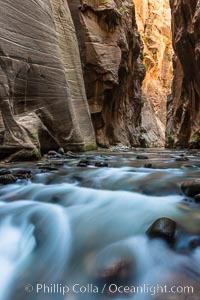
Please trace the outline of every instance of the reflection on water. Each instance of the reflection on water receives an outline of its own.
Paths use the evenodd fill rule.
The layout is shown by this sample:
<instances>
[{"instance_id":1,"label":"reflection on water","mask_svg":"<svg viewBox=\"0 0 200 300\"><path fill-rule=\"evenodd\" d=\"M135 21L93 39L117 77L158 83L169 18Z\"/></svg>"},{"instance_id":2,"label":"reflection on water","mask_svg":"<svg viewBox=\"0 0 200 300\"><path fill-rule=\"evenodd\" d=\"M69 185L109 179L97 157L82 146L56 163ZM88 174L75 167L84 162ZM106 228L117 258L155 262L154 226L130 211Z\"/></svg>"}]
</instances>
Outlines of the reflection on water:
<instances>
[{"instance_id":1,"label":"reflection on water","mask_svg":"<svg viewBox=\"0 0 200 300\"><path fill-rule=\"evenodd\" d=\"M182 275L198 283L199 279L200 247L191 249L189 245L191 240L199 237L200 229L200 205L187 201L180 191L180 183L185 180L199 178L200 170L199 157L194 155L188 156L190 160L185 162L178 162L174 159L181 153L165 151L159 153L153 152L144 154L149 157L148 163L152 163L152 168L144 168L145 161L135 159L137 154L129 153L122 153L98 155L93 155L90 159L105 160L109 164L109 168L96 168L92 165L85 168L76 167L78 159L67 159L55 172L41 173L33 163L11 165L10 168L29 168L35 174L32 180L18 180L14 185L0 186L0 300L26 299L30 300L93 299L126 299L127 295L112 294L107 291L103 293L94 293L92 287L88 287L87 292L74 293L72 287L76 284L86 286L91 283L102 289L108 277L103 273L121 262L125 263L123 276L119 278L110 277L120 285L140 285L145 283L150 285L167 282L171 278L181 279ZM149 226L159 217L169 217L177 221L178 227L175 249L170 248L163 240L157 239L151 240L144 234ZM24 290L28 283L36 289L37 284L44 284L55 289L47 294L41 288L40 293ZM129 299L152 299L151 295L128 294ZM59 288L66 285L71 289L63 296Z\"/></svg>"}]
</instances>

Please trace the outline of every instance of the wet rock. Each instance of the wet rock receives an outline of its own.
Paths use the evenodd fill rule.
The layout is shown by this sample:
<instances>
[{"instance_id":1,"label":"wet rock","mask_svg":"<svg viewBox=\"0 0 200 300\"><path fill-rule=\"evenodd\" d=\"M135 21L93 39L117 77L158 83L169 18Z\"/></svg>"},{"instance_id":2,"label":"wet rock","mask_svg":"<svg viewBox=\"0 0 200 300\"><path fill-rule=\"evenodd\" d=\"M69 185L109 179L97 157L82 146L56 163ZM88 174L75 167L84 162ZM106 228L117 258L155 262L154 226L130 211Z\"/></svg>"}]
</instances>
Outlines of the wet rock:
<instances>
[{"instance_id":1,"label":"wet rock","mask_svg":"<svg viewBox=\"0 0 200 300\"><path fill-rule=\"evenodd\" d=\"M7 163L11 162L24 161L33 161L41 159L41 154L39 150L37 149L23 149L16 152L15 152L6 158L5 162Z\"/></svg>"},{"instance_id":2,"label":"wet rock","mask_svg":"<svg viewBox=\"0 0 200 300\"><path fill-rule=\"evenodd\" d=\"M150 159L146 156L142 155L139 155L135 158L138 159L142 159L140 160L145 159Z\"/></svg>"},{"instance_id":3,"label":"wet rock","mask_svg":"<svg viewBox=\"0 0 200 300\"><path fill-rule=\"evenodd\" d=\"M195 202L200 203L200 194L196 195L195 194L194 200L195 198Z\"/></svg>"},{"instance_id":4,"label":"wet rock","mask_svg":"<svg viewBox=\"0 0 200 300\"><path fill-rule=\"evenodd\" d=\"M96 162L95 165L95 167L108 167L108 163L100 161L101 162Z\"/></svg>"},{"instance_id":5,"label":"wet rock","mask_svg":"<svg viewBox=\"0 0 200 300\"><path fill-rule=\"evenodd\" d=\"M66 158L70 158L75 159L76 158L80 158L80 155L74 153L70 151L69 150L66 154Z\"/></svg>"},{"instance_id":6,"label":"wet rock","mask_svg":"<svg viewBox=\"0 0 200 300\"><path fill-rule=\"evenodd\" d=\"M200 194L200 180L195 180L193 181L187 181L182 183L181 185L181 189L184 194L189 197L193 197L199 194Z\"/></svg>"},{"instance_id":7,"label":"wet rock","mask_svg":"<svg viewBox=\"0 0 200 300\"><path fill-rule=\"evenodd\" d=\"M55 161L54 164L54 166L63 166L65 164L64 161Z\"/></svg>"},{"instance_id":8,"label":"wet rock","mask_svg":"<svg viewBox=\"0 0 200 300\"><path fill-rule=\"evenodd\" d=\"M57 152L53 150L49 150L51 151L48 151L48 155L52 155L50 156L55 155L57 154Z\"/></svg>"},{"instance_id":9,"label":"wet rock","mask_svg":"<svg viewBox=\"0 0 200 300\"><path fill-rule=\"evenodd\" d=\"M39 167L44 167L52 165L51 164L51 162L47 161L45 162L43 162L37 163L38 168Z\"/></svg>"},{"instance_id":10,"label":"wet rock","mask_svg":"<svg viewBox=\"0 0 200 300\"><path fill-rule=\"evenodd\" d=\"M150 163L148 164L144 164L144 167L147 168L152 168L154 166Z\"/></svg>"},{"instance_id":11,"label":"wet rock","mask_svg":"<svg viewBox=\"0 0 200 300\"><path fill-rule=\"evenodd\" d=\"M52 151L52 150L48 152L48 157L53 158L62 158L62 155L59 153L55 151Z\"/></svg>"},{"instance_id":12,"label":"wet rock","mask_svg":"<svg viewBox=\"0 0 200 300\"><path fill-rule=\"evenodd\" d=\"M7 174L5 175L1 175L0 178L0 184L5 184L3 185L15 183L17 179L16 178L16 177L11 174Z\"/></svg>"},{"instance_id":13,"label":"wet rock","mask_svg":"<svg viewBox=\"0 0 200 300\"><path fill-rule=\"evenodd\" d=\"M196 249L194 248L200 247L200 237L195 237L197 238L192 239L189 244L190 249Z\"/></svg>"},{"instance_id":14,"label":"wet rock","mask_svg":"<svg viewBox=\"0 0 200 300\"><path fill-rule=\"evenodd\" d=\"M59 148L58 151L59 154L64 155L65 153L63 148Z\"/></svg>"},{"instance_id":15,"label":"wet rock","mask_svg":"<svg viewBox=\"0 0 200 300\"><path fill-rule=\"evenodd\" d=\"M86 166L91 165L91 163L88 159L83 159L79 161L77 165L79 167L88 167Z\"/></svg>"},{"instance_id":16,"label":"wet rock","mask_svg":"<svg viewBox=\"0 0 200 300\"><path fill-rule=\"evenodd\" d=\"M45 166L40 166L39 169L41 169L42 174L43 173L51 171L56 171L59 169L55 167L50 165L49 166L47 165Z\"/></svg>"},{"instance_id":17,"label":"wet rock","mask_svg":"<svg viewBox=\"0 0 200 300\"><path fill-rule=\"evenodd\" d=\"M9 169L5 168L1 169L0 170L0 176L3 175L11 174L11 171Z\"/></svg>"},{"instance_id":18,"label":"wet rock","mask_svg":"<svg viewBox=\"0 0 200 300\"><path fill-rule=\"evenodd\" d=\"M176 222L168 218L166 218L165 217L157 220L153 223L147 231L146 234L151 238L161 238L168 242L170 244L174 242L174 238L176 230Z\"/></svg>"},{"instance_id":19,"label":"wet rock","mask_svg":"<svg viewBox=\"0 0 200 300\"><path fill-rule=\"evenodd\" d=\"M108 287L110 284L114 284L118 285L124 282L125 283L129 282L130 278L132 277L133 271L134 265L133 267L133 262L128 260L122 260L118 262L117 262L113 265L97 273L96 277L98 282L98 284L101 283L104 285L106 283ZM110 291L107 289L104 290L105 294L110 294ZM112 296L116 295L118 293L116 292L117 293L112 293Z\"/></svg>"},{"instance_id":20,"label":"wet rock","mask_svg":"<svg viewBox=\"0 0 200 300\"><path fill-rule=\"evenodd\" d=\"M183 162L184 161L189 161L189 158L184 156L178 158L176 158L175 161Z\"/></svg>"},{"instance_id":21,"label":"wet rock","mask_svg":"<svg viewBox=\"0 0 200 300\"><path fill-rule=\"evenodd\" d=\"M13 173L13 175L18 179L30 179L32 178L32 174L31 170L19 170Z\"/></svg>"}]
</instances>

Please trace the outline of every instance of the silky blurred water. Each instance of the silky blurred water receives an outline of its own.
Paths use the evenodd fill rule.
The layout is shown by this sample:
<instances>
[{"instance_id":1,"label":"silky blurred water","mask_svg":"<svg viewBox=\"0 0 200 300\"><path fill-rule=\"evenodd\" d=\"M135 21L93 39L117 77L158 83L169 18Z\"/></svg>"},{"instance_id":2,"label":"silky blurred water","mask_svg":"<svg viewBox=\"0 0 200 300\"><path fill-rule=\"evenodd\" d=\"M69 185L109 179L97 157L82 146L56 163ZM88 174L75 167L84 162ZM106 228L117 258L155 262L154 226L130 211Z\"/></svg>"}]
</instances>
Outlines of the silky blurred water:
<instances>
[{"instance_id":1,"label":"silky blurred water","mask_svg":"<svg viewBox=\"0 0 200 300\"><path fill-rule=\"evenodd\" d=\"M76 166L79 159L65 159L57 171L42 173L38 168L36 163L12 164L7 167L13 170L17 170L21 168L32 170L34 175L32 180L19 180L14 184L0 187L0 300L27 299L33 300L88 299L124 299L124 295L113 295L97 293L78 293L69 292L65 296L59 293L36 293L35 286L41 283L49 286L55 284L66 285L72 288L74 284L86 285L92 283L97 285L98 273L122 261L129 261L133 268L129 276L132 284L156 284L162 282L171 274L183 274L187 277L199 282L200 247L192 250L188 247L189 241L200 234L200 205L194 203L193 199L188 199L180 192L180 184L185 180L199 178L200 172L200 160L198 154L188 154L189 161L179 162L174 160L183 152L153 151L141 153L148 156L148 160L136 160L137 153L130 152L124 153L109 153L86 155L91 160L106 161L110 167L104 168L97 168L92 165L85 168L81 168ZM158 239L150 240L145 233L149 226L159 217L170 217L176 221L180 230L175 249L171 249L164 241ZM152 295L129 295L129 299L151 299ZM29 293L24 289L27 284L33 286L34 290ZM153 168L145 168L145 163L151 163Z\"/></svg>"}]
</instances>

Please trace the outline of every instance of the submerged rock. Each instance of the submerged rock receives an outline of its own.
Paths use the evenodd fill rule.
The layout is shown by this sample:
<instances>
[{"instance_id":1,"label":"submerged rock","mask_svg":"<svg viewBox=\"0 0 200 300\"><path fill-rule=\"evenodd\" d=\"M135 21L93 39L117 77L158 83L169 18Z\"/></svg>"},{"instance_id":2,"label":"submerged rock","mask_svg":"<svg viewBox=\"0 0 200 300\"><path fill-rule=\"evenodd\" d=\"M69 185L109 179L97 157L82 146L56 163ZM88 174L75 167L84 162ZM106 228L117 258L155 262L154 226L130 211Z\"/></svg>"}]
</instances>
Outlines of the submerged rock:
<instances>
[{"instance_id":1,"label":"submerged rock","mask_svg":"<svg viewBox=\"0 0 200 300\"><path fill-rule=\"evenodd\" d=\"M23 170L19 170L13 173L15 174L13 174L16 178L21 179L30 179L32 178L32 174L31 170L25 170L21 169Z\"/></svg>"},{"instance_id":2,"label":"submerged rock","mask_svg":"<svg viewBox=\"0 0 200 300\"><path fill-rule=\"evenodd\" d=\"M187 181L182 183L181 185L181 189L184 194L189 197L193 197L199 194L200 194L200 180L195 180L193 181Z\"/></svg>"},{"instance_id":3,"label":"submerged rock","mask_svg":"<svg viewBox=\"0 0 200 300\"><path fill-rule=\"evenodd\" d=\"M146 156L142 155L139 155L135 158L138 159L142 159L140 160L145 159L150 159Z\"/></svg>"},{"instance_id":4,"label":"submerged rock","mask_svg":"<svg viewBox=\"0 0 200 300\"><path fill-rule=\"evenodd\" d=\"M147 168L152 168L154 166L150 163L146 164L144 164L144 167Z\"/></svg>"},{"instance_id":5,"label":"submerged rock","mask_svg":"<svg viewBox=\"0 0 200 300\"><path fill-rule=\"evenodd\" d=\"M79 161L77 165L79 167L88 167L86 166L91 165L91 163L88 159L83 159Z\"/></svg>"},{"instance_id":6,"label":"submerged rock","mask_svg":"<svg viewBox=\"0 0 200 300\"><path fill-rule=\"evenodd\" d=\"M16 177L11 174L7 174L5 175L1 175L0 178L0 184L5 184L3 185L15 183L17 179L16 178Z\"/></svg>"},{"instance_id":7,"label":"submerged rock","mask_svg":"<svg viewBox=\"0 0 200 300\"><path fill-rule=\"evenodd\" d=\"M177 158L174 160L182 162L183 161L189 161L189 158L187 157L182 156L182 157Z\"/></svg>"},{"instance_id":8,"label":"submerged rock","mask_svg":"<svg viewBox=\"0 0 200 300\"><path fill-rule=\"evenodd\" d=\"M108 167L108 163L101 161L100 162L96 162L95 165L95 167Z\"/></svg>"},{"instance_id":9,"label":"submerged rock","mask_svg":"<svg viewBox=\"0 0 200 300\"><path fill-rule=\"evenodd\" d=\"M104 293L108 295L116 296L119 292L117 291L111 293L111 291L107 288L112 284L114 284L119 285L126 282L126 283L129 282L133 275L134 265L133 261L130 261L125 259L121 259L121 260L117 262L111 266L100 271L95 276L98 283L98 285L105 284L106 284L106 289L105 287ZM126 295L126 296L130 294L126 292ZM124 294L125 294L125 293L121 293Z\"/></svg>"},{"instance_id":10,"label":"submerged rock","mask_svg":"<svg viewBox=\"0 0 200 300\"><path fill-rule=\"evenodd\" d=\"M171 219L164 217L155 221L149 228L146 232L147 235L151 238L161 238L168 242L169 243L173 243L174 241L175 234L176 230L176 222Z\"/></svg>"}]
</instances>

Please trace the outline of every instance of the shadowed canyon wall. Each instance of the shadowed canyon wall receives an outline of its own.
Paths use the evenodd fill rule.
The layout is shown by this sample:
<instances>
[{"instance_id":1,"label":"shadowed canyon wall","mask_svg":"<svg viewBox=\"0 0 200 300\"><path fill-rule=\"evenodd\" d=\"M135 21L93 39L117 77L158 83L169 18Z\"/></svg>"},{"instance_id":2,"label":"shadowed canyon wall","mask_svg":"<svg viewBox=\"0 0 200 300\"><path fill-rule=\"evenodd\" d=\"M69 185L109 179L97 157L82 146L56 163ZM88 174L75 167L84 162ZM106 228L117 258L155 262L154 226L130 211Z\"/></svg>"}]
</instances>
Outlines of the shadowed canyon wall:
<instances>
[{"instance_id":1,"label":"shadowed canyon wall","mask_svg":"<svg viewBox=\"0 0 200 300\"><path fill-rule=\"evenodd\" d=\"M144 133L145 139L150 146L164 146L165 142L166 109L167 95L170 91L172 76L172 58L173 52L172 48L171 25L171 12L168 0L134 0L136 11L136 18L139 31L144 45L143 54L143 60L146 70L146 76L144 80L142 89L145 96L144 105L142 111L142 126L144 129Z\"/></svg>"},{"instance_id":2,"label":"shadowed canyon wall","mask_svg":"<svg viewBox=\"0 0 200 300\"><path fill-rule=\"evenodd\" d=\"M74 26L68 6L67 1L55 0L0 0L0 116L0 145L1 156L18 151L20 151L18 157L30 158L39 156L40 150L48 150L52 147L63 147L67 149L79 149L95 147L95 138L86 97L79 52Z\"/></svg>"},{"instance_id":3,"label":"shadowed canyon wall","mask_svg":"<svg viewBox=\"0 0 200 300\"><path fill-rule=\"evenodd\" d=\"M167 125L166 136L167 146L170 147L176 146L198 148L200 147L200 1L196 0L171 0L170 4L172 12L172 25L173 45L175 53L173 62L174 66L174 75L171 94L168 98L168 106Z\"/></svg>"},{"instance_id":4,"label":"shadowed canyon wall","mask_svg":"<svg viewBox=\"0 0 200 300\"><path fill-rule=\"evenodd\" d=\"M119 0L81 0L75 0L73 1L68 1L76 29L77 35L79 42L87 96L91 114L95 130L98 145L105 146L121 143L127 145L138 146L142 143L140 123L141 123L141 112L143 101L141 86L145 73L144 67L141 60L141 41L137 29L134 5L132 0L123 1Z\"/></svg>"},{"instance_id":5,"label":"shadowed canyon wall","mask_svg":"<svg viewBox=\"0 0 200 300\"><path fill-rule=\"evenodd\" d=\"M170 15L167 0L162 2L153 0L134 1L137 8L137 20L135 14L135 7L132 0L15 0L0 0L1 9L0 14L0 157L17 152L16 158L37 158L43 152L60 147L70 150L85 150L95 148L95 133L98 146L122 144L129 146L149 146L162 145L164 141L163 132L165 120L165 97L169 90L171 69ZM174 75L171 94L168 98L167 131L167 146L199 147L199 119L200 75L199 34L200 6L199 1L171 1L174 56ZM142 83L145 76L145 67L148 72L141 90ZM142 43L138 30L138 26L142 36Z\"/></svg>"}]
</instances>

